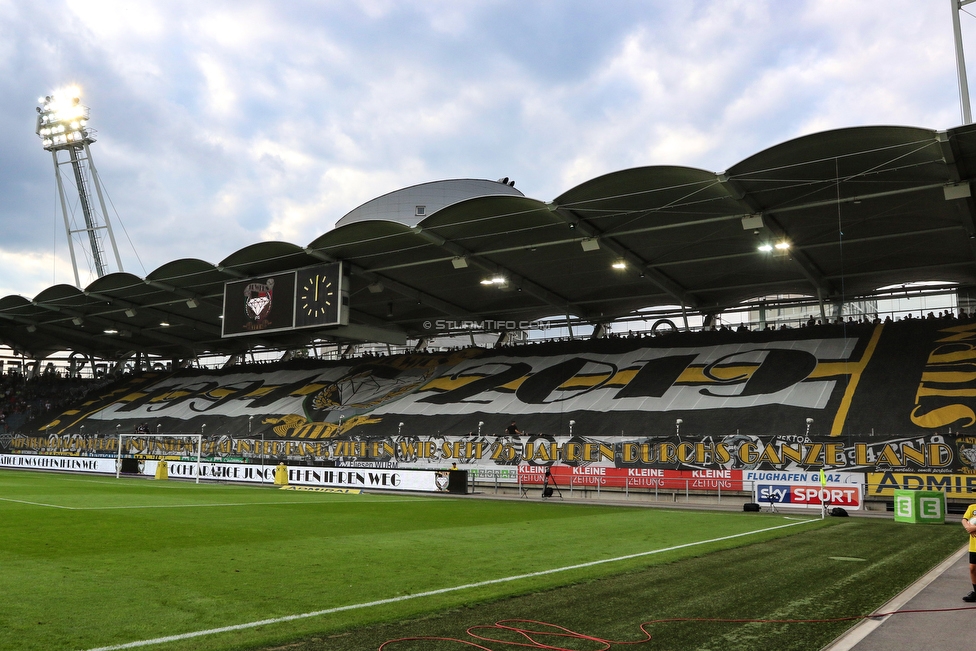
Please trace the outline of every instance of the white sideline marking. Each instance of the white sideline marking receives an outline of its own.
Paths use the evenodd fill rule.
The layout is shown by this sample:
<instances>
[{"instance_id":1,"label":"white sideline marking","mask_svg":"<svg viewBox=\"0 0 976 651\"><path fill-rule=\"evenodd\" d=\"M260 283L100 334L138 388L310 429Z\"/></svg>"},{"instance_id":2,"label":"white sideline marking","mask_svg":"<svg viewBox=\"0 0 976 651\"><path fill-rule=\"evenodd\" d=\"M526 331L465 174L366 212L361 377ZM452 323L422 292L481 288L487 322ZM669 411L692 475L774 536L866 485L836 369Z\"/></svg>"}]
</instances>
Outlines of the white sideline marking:
<instances>
[{"instance_id":1,"label":"white sideline marking","mask_svg":"<svg viewBox=\"0 0 976 651\"><path fill-rule=\"evenodd\" d=\"M295 615L291 615L210 629L109 646L93 648L87 651L113 651L178 641L219 633L241 630L330 614L388 604L463 590L525 579L626 560L717 542L723 541L812 522L817 522L821 519L812 519L777 526L659 549L534 572L427 591L413 594L336 607Z\"/></svg>"},{"instance_id":2,"label":"white sideline marking","mask_svg":"<svg viewBox=\"0 0 976 651\"><path fill-rule=\"evenodd\" d=\"M76 508L74 507L59 505L49 504L9 498L0 498L0 500L5 501L24 504L46 507L63 509L70 510L76 510Z\"/></svg>"},{"instance_id":3,"label":"white sideline marking","mask_svg":"<svg viewBox=\"0 0 976 651\"><path fill-rule=\"evenodd\" d=\"M76 507L20 500L9 498L0 498L0 501L6 501L53 508L84 511L107 510L146 509L210 507L227 507L261 505L298 504L312 504L306 501L284 501L262 502L227 503L176 504L162 505L132 505Z\"/></svg>"},{"instance_id":4,"label":"white sideline marking","mask_svg":"<svg viewBox=\"0 0 976 651\"><path fill-rule=\"evenodd\" d=\"M0 501L6 501L24 504L69 510L89 511L106 510L151 509L176 508L217 507L227 507L261 505L276 505L315 504L315 502L304 501L300 500L257 502L229 503L172 504L166 505L131 505L109 506L90 506L76 507L7 498L0 498ZM384 503L412 501L418 500L392 499L383 501ZM424 501L432 501L436 498L428 498Z\"/></svg>"}]
</instances>

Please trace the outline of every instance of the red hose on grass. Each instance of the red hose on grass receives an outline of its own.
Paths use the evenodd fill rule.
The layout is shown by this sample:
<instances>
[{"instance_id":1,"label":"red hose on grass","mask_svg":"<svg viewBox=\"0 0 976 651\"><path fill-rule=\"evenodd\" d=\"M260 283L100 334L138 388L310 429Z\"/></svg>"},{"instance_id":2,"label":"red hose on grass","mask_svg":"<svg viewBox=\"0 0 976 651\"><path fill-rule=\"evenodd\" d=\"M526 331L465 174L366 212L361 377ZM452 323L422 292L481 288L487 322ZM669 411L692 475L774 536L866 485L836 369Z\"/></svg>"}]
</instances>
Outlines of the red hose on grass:
<instances>
[{"instance_id":1,"label":"red hose on grass","mask_svg":"<svg viewBox=\"0 0 976 651\"><path fill-rule=\"evenodd\" d=\"M626 641L610 640L580 633L556 624L526 619L510 619L500 620L492 625L475 625L465 630L473 640L510 646L551 651L577 651L579 650L555 645L561 638L594 642L597 646L591 651L608 651L612 646L642 644L651 640L652 636L646 627L656 624L686 622L713 623L757 623L802 624L830 623L868 619L876 619L898 614L946 612L966 610L976 610L976 606L931 609L907 609L863 615L818 619L707 618L680 617L652 620L641 623L638 628L645 635L643 639ZM456 638L432 636L416 636L387 640L378 647L378 651L382 651L392 644L410 641L435 641L450 642L485 651L496 651L475 641ZM487 636L487 631L507 632L513 635L514 640ZM543 643L540 638L551 638L552 644Z\"/></svg>"}]
</instances>

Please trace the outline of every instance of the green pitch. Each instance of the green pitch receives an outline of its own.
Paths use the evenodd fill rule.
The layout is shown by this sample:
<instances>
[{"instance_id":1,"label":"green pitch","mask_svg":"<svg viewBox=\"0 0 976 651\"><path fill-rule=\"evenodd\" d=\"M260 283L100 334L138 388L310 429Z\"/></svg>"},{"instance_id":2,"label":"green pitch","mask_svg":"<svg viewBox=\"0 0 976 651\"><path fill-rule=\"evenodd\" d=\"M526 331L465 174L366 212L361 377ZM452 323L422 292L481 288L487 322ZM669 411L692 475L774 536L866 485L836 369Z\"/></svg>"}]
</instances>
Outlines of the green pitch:
<instances>
[{"instance_id":1,"label":"green pitch","mask_svg":"<svg viewBox=\"0 0 976 651\"><path fill-rule=\"evenodd\" d=\"M927 536L922 557L908 573L916 575L962 544L956 528L856 522L791 520L775 515L590 506L565 502L494 501L465 498L330 494L266 488L7 471L0 473L0 649L93 649L242 625L236 629L139 647L159 650L256 648L358 630L381 638L391 629L376 628L411 619L465 607L474 618L493 616L492 609L551 590L582 583L591 589L667 563L671 567L768 541L794 535L786 546L801 559L811 553L802 540L849 527L878 530L876 551L882 555L890 544L911 545L913 536ZM681 593L680 577L667 579L667 588ZM374 643L359 647L346 635L343 648L377 648ZM441 624L449 629L458 624L451 615ZM562 616L579 620L579 607ZM821 583L825 576L819 571L808 580ZM714 605L700 602L696 607L710 612ZM769 602L768 586L760 598Z\"/></svg>"}]
</instances>

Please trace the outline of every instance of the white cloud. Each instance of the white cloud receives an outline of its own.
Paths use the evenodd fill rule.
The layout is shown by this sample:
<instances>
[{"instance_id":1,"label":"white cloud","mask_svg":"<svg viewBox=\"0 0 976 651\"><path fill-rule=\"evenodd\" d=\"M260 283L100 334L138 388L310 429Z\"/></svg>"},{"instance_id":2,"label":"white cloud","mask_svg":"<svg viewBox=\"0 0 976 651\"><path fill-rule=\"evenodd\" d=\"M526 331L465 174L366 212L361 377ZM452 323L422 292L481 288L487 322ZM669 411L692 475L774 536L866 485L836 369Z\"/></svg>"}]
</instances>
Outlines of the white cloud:
<instances>
[{"instance_id":1,"label":"white cloud","mask_svg":"<svg viewBox=\"0 0 976 651\"><path fill-rule=\"evenodd\" d=\"M28 298L32 298L51 285L61 283L74 284L72 268L66 252L62 252L64 257L41 252L23 252L0 247L0 254L4 267L18 270L14 276L0 276L0 297L8 295L20 295Z\"/></svg>"}]
</instances>

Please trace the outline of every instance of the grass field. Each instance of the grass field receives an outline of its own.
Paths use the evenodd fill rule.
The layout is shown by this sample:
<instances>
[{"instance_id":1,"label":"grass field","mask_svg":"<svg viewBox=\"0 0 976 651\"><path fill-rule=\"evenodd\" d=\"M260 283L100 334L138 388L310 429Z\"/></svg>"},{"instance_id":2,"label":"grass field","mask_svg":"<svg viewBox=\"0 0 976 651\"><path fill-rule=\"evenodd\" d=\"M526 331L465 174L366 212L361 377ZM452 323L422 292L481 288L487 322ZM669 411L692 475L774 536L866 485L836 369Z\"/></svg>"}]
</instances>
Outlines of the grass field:
<instances>
[{"instance_id":1,"label":"grass field","mask_svg":"<svg viewBox=\"0 0 976 651\"><path fill-rule=\"evenodd\" d=\"M0 649L95 649L243 624L239 629L149 644L147 649L260 649L288 643L290 649L375 649L387 639L417 635L462 637L467 626L513 617L544 620L611 639L638 639L640 621L668 617L826 618L869 612L964 543L957 526L901 526L881 519L809 520L766 514L680 511L543 502L366 494L343 495L236 486L7 471L0 472ZM657 626L647 649L810 649L814 640L828 641L849 624L812 625L670 624ZM424 641L391 645L391 651L438 648Z\"/></svg>"}]
</instances>

